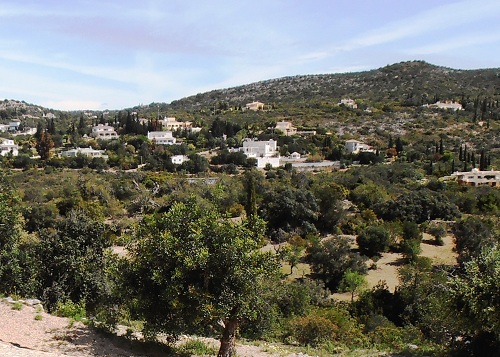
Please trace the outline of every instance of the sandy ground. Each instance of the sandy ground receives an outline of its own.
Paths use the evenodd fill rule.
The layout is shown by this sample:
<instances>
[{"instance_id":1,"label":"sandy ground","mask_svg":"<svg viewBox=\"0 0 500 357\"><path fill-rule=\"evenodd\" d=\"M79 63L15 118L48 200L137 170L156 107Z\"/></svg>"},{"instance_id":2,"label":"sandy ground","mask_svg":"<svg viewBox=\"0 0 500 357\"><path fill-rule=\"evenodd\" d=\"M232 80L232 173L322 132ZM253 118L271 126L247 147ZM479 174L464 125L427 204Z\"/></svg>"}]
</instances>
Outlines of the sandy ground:
<instances>
[{"instance_id":1,"label":"sandy ground","mask_svg":"<svg viewBox=\"0 0 500 357\"><path fill-rule=\"evenodd\" d=\"M381 258L376 263L377 269L369 270L367 277L369 288L376 286L381 281L385 281L391 292L394 292L395 287L399 284L398 277L398 270L404 262L401 254L397 253L383 253ZM451 265L456 264L457 254L453 251L454 245L453 236L447 236L443 238L444 244L443 246L432 245L433 237L425 233L424 233L420 256L426 257L430 258L435 265L442 265L440 264Z\"/></svg>"},{"instance_id":2,"label":"sandy ground","mask_svg":"<svg viewBox=\"0 0 500 357\"><path fill-rule=\"evenodd\" d=\"M39 311L33 307L24 305L21 310L12 309L13 305L0 299L0 357L63 357L67 356L82 357L154 357L161 356L156 352L138 352L134 350L122 339L116 338L112 339L96 333L90 328L80 323L71 324L69 319L50 315ZM270 344L262 343L258 346L237 344L237 357L307 357L306 354L292 353L281 347ZM207 344L214 346L217 351L219 345L219 341L207 338L200 338ZM191 338L186 336L181 339L180 344ZM38 314L41 318L35 319Z\"/></svg>"},{"instance_id":3,"label":"sandy ground","mask_svg":"<svg viewBox=\"0 0 500 357\"><path fill-rule=\"evenodd\" d=\"M381 257L376 262L376 269L370 269L366 277L369 290L383 280L386 283L390 291L393 292L399 283L398 276L398 270L404 262L401 253L382 253ZM453 250L455 246L453 236L449 235L443 238L444 246L438 246L433 244L434 238L428 234L424 232L421 247L421 256L430 258L435 265L454 265L457 261L457 255ZM335 299L345 301L351 301L351 293L336 293L332 295Z\"/></svg>"}]
</instances>

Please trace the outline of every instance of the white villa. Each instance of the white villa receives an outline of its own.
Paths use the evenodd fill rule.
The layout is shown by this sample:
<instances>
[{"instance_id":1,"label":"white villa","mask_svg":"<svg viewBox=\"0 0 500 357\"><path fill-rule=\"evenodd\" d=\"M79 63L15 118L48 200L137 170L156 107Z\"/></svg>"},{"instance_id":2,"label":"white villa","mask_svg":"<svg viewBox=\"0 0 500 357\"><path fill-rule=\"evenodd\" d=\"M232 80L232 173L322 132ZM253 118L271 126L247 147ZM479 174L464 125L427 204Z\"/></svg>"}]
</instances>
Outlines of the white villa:
<instances>
[{"instance_id":1,"label":"white villa","mask_svg":"<svg viewBox=\"0 0 500 357\"><path fill-rule=\"evenodd\" d=\"M107 158L107 155L104 155L104 150L96 150L92 148L74 148L76 149L71 149L60 153L60 156L65 157L76 157L79 155L90 157L90 158L99 157Z\"/></svg>"},{"instance_id":2,"label":"white villa","mask_svg":"<svg viewBox=\"0 0 500 357\"><path fill-rule=\"evenodd\" d=\"M13 156L17 156L19 152L19 146L15 144L13 140L9 139L0 138L0 154L3 156L9 155L7 154L12 153Z\"/></svg>"},{"instance_id":3,"label":"white villa","mask_svg":"<svg viewBox=\"0 0 500 357\"><path fill-rule=\"evenodd\" d=\"M248 158L257 158L257 167L262 168L269 164L273 167L279 167L280 163L280 155L277 149L277 142L271 139L267 141L257 141L248 138L243 140L243 147L241 147L239 151L243 152Z\"/></svg>"},{"instance_id":4,"label":"white villa","mask_svg":"<svg viewBox=\"0 0 500 357\"><path fill-rule=\"evenodd\" d=\"M171 157L171 160L173 164L180 165L185 162L190 160L189 159L186 155L175 155Z\"/></svg>"},{"instance_id":5,"label":"white villa","mask_svg":"<svg viewBox=\"0 0 500 357\"><path fill-rule=\"evenodd\" d=\"M169 131L173 131L181 129L188 129L192 127L192 123L188 121L183 122L177 121L175 117L164 117L166 118L160 120L159 122L160 122L163 128Z\"/></svg>"},{"instance_id":6,"label":"white villa","mask_svg":"<svg viewBox=\"0 0 500 357\"><path fill-rule=\"evenodd\" d=\"M110 139L118 139L118 135L113 126L111 126L104 124L97 124L99 125L93 127L92 129L91 136L97 139L109 140Z\"/></svg>"},{"instance_id":7,"label":"white villa","mask_svg":"<svg viewBox=\"0 0 500 357\"><path fill-rule=\"evenodd\" d=\"M157 144L164 145L172 145L176 144L176 139L173 135L171 131L156 131L152 132L148 132L147 136L149 140L153 141Z\"/></svg>"},{"instance_id":8,"label":"white villa","mask_svg":"<svg viewBox=\"0 0 500 357\"><path fill-rule=\"evenodd\" d=\"M21 126L21 121L19 120L14 120L8 124L8 131L14 132L19 130L20 124Z\"/></svg>"},{"instance_id":9,"label":"white villa","mask_svg":"<svg viewBox=\"0 0 500 357\"><path fill-rule=\"evenodd\" d=\"M368 145L364 143L357 140L351 139L352 140L347 140L345 143L345 150L346 150L348 154L357 154L362 151L367 152L374 152L374 150Z\"/></svg>"},{"instance_id":10,"label":"white villa","mask_svg":"<svg viewBox=\"0 0 500 357\"><path fill-rule=\"evenodd\" d=\"M479 186L488 185L488 186L500 188L500 171L481 171L475 168L474 168L469 172L456 172L451 174L451 178L456 179L458 183L462 185L473 186Z\"/></svg>"},{"instance_id":11,"label":"white villa","mask_svg":"<svg viewBox=\"0 0 500 357\"><path fill-rule=\"evenodd\" d=\"M264 103L257 101L253 101L255 102L248 103L245 105L245 109L254 111L263 110L265 105Z\"/></svg>"},{"instance_id":12,"label":"white villa","mask_svg":"<svg viewBox=\"0 0 500 357\"><path fill-rule=\"evenodd\" d=\"M446 109L451 109L455 111L459 110L463 110L463 106L459 103L454 101L447 101L443 102L439 101L433 104L426 104L422 106L425 107L431 108Z\"/></svg>"},{"instance_id":13,"label":"white villa","mask_svg":"<svg viewBox=\"0 0 500 357\"><path fill-rule=\"evenodd\" d=\"M277 123L275 129L282 131L286 136L291 136L296 134L297 132L297 128L293 127L292 123L291 122L281 121Z\"/></svg>"},{"instance_id":14,"label":"white villa","mask_svg":"<svg viewBox=\"0 0 500 357\"><path fill-rule=\"evenodd\" d=\"M343 105L350 108L357 109L357 105L355 101L353 99L347 98L349 99L341 99L341 101L337 104L339 105Z\"/></svg>"}]
</instances>

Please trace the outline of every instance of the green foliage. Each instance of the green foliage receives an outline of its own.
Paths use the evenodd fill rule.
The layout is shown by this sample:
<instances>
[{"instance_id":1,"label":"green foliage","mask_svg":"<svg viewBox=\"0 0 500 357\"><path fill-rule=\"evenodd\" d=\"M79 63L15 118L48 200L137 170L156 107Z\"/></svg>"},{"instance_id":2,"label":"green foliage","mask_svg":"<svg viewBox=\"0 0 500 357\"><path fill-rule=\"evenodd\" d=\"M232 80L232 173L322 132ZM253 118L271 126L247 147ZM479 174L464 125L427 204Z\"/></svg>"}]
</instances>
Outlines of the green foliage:
<instances>
[{"instance_id":1,"label":"green foliage","mask_svg":"<svg viewBox=\"0 0 500 357\"><path fill-rule=\"evenodd\" d=\"M305 316L293 319L290 323L290 333L301 345L307 345L316 346L336 339L338 330L338 326L326 318L321 316Z\"/></svg>"},{"instance_id":2,"label":"green foliage","mask_svg":"<svg viewBox=\"0 0 500 357\"><path fill-rule=\"evenodd\" d=\"M81 321L85 319L87 315L84 303L80 302L76 303L70 300L65 301L58 301L57 305L53 313L57 316L65 317L73 319L75 321Z\"/></svg>"},{"instance_id":3,"label":"green foliage","mask_svg":"<svg viewBox=\"0 0 500 357\"><path fill-rule=\"evenodd\" d=\"M211 326L217 326L217 321L223 320L227 329L238 325L240 321L252 321L258 319L258 307L263 303L259 287L278 272L278 264L271 254L257 250L263 227L255 221L251 231L246 223L236 224L222 217L210 206L198 206L193 198L184 203L174 203L167 213L146 216L138 228L135 242L129 247L130 270L124 274L125 284L133 315L145 319L145 334L151 337L161 331L176 336L178 333L204 331Z\"/></svg>"},{"instance_id":4,"label":"green foliage","mask_svg":"<svg viewBox=\"0 0 500 357\"><path fill-rule=\"evenodd\" d=\"M198 339L190 339L185 342L181 343L176 349L180 354L195 355L217 355L217 350L213 347L206 343Z\"/></svg>"},{"instance_id":5,"label":"green foliage","mask_svg":"<svg viewBox=\"0 0 500 357\"><path fill-rule=\"evenodd\" d=\"M405 259L411 262L416 260L421 251L422 232L417 224L413 222L409 222L405 221L402 225L402 233L403 239L400 245L400 249Z\"/></svg>"},{"instance_id":6,"label":"green foliage","mask_svg":"<svg viewBox=\"0 0 500 357\"><path fill-rule=\"evenodd\" d=\"M427 232L433 236L434 236L436 245L440 246L444 245L443 237L447 234L446 227L445 228L444 224L435 223L431 223L427 229Z\"/></svg>"},{"instance_id":7,"label":"green foliage","mask_svg":"<svg viewBox=\"0 0 500 357\"><path fill-rule=\"evenodd\" d=\"M336 290L346 271L349 269L354 272L365 273L366 269L363 258L357 253L352 251L348 238L338 236L314 242L307 248L307 261L311 264L311 268L316 277L322 279L327 287L332 290Z\"/></svg>"},{"instance_id":8,"label":"green foliage","mask_svg":"<svg viewBox=\"0 0 500 357\"><path fill-rule=\"evenodd\" d=\"M480 253L464 264L462 273L452 279L452 295L459 310L460 314L466 318L467 323L464 327L468 334L473 336L482 333L491 333L495 335L497 346L500 347L500 311L498 308L500 304L500 249L498 243L494 246L482 249Z\"/></svg>"},{"instance_id":9,"label":"green foliage","mask_svg":"<svg viewBox=\"0 0 500 357\"><path fill-rule=\"evenodd\" d=\"M18 301L17 301L13 303L11 308L18 311L22 310L24 306L22 302Z\"/></svg>"},{"instance_id":10,"label":"green foliage","mask_svg":"<svg viewBox=\"0 0 500 357\"><path fill-rule=\"evenodd\" d=\"M456 249L459 255L459 262L463 263L480 254L482 248L487 247L499 242L500 239L494 230L494 224L492 220L479 218L479 217L470 216L456 222L453 228L453 232L455 236Z\"/></svg>"},{"instance_id":11,"label":"green foliage","mask_svg":"<svg viewBox=\"0 0 500 357\"><path fill-rule=\"evenodd\" d=\"M45 229L40 232L39 258L41 263L39 267L39 278L41 285L41 291L38 296L42 297L49 310L54 310L59 302L70 301L77 303L83 301L87 307L91 311L96 307L104 291L104 270L105 266L104 249L109 246L104 225L90 218L81 211L72 211L62 220L56 223L55 229Z\"/></svg>"},{"instance_id":12,"label":"green foliage","mask_svg":"<svg viewBox=\"0 0 500 357\"><path fill-rule=\"evenodd\" d=\"M19 198L11 187L11 183L1 174L0 177L0 292L8 294L18 293L24 296L33 294L37 287L36 272L34 268L35 254L34 250L35 242L28 240L22 240L22 220L20 202Z\"/></svg>"},{"instance_id":13,"label":"green foliage","mask_svg":"<svg viewBox=\"0 0 500 357\"><path fill-rule=\"evenodd\" d=\"M361 329L357 322L350 316L349 312L340 307L335 306L328 308L317 308L307 315L291 319L289 323L288 340L294 340L303 345L318 346L330 342L352 346L363 344L364 339Z\"/></svg>"},{"instance_id":14,"label":"green foliage","mask_svg":"<svg viewBox=\"0 0 500 357\"><path fill-rule=\"evenodd\" d=\"M355 301L354 300L355 293L358 293L367 287L368 285L366 277L358 272L354 272L349 269L344 273L344 276L340 283L339 290L341 292L351 292L351 302Z\"/></svg>"},{"instance_id":15,"label":"green foliage","mask_svg":"<svg viewBox=\"0 0 500 357\"><path fill-rule=\"evenodd\" d=\"M393 201L388 202L382 209L381 216L387 220L398 220L419 223L435 219L452 220L457 217L459 213L457 207L452 203L444 195L428 190L430 189L422 188L418 190L403 194Z\"/></svg>"},{"instance_id":16,"label":"green foliage","mask_svg":"<svg viewBox=\"0 0 500 357\"><path fill-rule=\"evenodd\" d=\"M386 229L382 226L369 226L360 233L357 238L357 242L362 253L370 257L387 251L389 247L390 241L390 236Z\"/></svg>"},{"instance_id":17,"label":"green foliage","mask_svg":"<svg viewBox=\"0 0 500 357\"><path fill-rule=\"evenodd\" d=\"M308 226L315 223L318 218L318 212L319 208L314 196L309 190L301 188L295 188L287 186L278 186L269 190L264 197L261 207L261 215L268 223L268 229L276 231L280 229L289 232L296 228L301 228L307 230Z\"/></svg>"}]
</instances>

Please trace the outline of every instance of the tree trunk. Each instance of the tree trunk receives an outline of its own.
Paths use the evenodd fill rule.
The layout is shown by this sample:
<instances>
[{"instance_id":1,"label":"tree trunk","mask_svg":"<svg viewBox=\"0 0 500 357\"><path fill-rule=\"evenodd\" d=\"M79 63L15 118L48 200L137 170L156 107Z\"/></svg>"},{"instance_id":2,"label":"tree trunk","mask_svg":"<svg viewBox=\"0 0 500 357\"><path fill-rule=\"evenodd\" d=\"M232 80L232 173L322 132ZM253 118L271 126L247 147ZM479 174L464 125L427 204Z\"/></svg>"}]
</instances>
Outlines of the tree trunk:
<instances>
[{"instance_id":1,"label":"tree trunk","mask_svg":"<svg viewBox=\"0 0 500 357\"><path fill-rule=\"evenodd\" d=\"M219 351L217 357L232 357L236 356L236 350L235 345L236 339L236 335L239 324L238 318L231 317L226 321L224 330Z\"/></svg>"}]
</instances>

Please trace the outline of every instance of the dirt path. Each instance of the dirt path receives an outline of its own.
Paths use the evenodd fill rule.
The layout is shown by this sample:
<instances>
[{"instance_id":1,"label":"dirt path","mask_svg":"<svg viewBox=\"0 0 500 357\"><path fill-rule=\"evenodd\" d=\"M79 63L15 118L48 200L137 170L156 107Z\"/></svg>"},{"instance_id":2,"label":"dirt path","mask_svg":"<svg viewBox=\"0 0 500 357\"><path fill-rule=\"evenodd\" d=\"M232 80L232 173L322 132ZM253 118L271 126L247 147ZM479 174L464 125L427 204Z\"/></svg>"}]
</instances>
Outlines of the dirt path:
<instances>
[{"instance_id":1,"label":"dirt path","mask_svg":"<svg viewBox=\"0 0 500 357\"><path fill-rule=\"evenodd\" d=\"M73 323L67 318L57 317L40 311L34 307L23 305L21 309L14 309L14 304L0 300L0 357L61 357L65 356L84 357L156 357L160 355L157 351L153 352L137 352L137 348L133 350L123 338L108 338L95 332L90 328L80 323ZM262 343L258 346L252 345L246 345L239 343L237 347L237 357L307 357L306 354L288 352L285 347L266 343ZM212 346L217 350L219 346L219 340L208 338L200 338L207 344ZM192 338L186 336L181 339L180 343Z\"/></svg>"}]
</instances>

